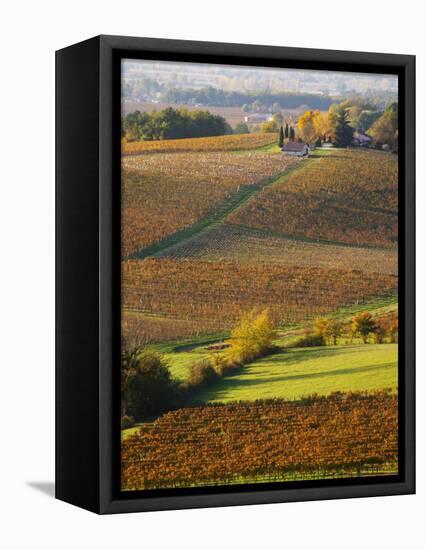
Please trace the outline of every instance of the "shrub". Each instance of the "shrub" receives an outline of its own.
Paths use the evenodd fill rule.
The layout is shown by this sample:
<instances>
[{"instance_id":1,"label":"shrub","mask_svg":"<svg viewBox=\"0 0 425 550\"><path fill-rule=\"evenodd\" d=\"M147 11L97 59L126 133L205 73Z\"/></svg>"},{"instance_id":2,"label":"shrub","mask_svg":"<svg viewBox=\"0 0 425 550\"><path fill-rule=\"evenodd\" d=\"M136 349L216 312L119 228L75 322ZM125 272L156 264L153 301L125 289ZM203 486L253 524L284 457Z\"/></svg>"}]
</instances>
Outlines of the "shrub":
<instances>
[{"instance_id":1,"label":"shrub","mask_svg":"<svg viewBox=\"0 0 425 550\"><path fill-rule=\"evenodd\" d=\"M260 132L265 133L276 133L279 131L279 127L276 121L277 120L271 120L265 122L261 124L260 128Z\"/></svg>"},{"instance_id":2,"label":"shrub","mask_svg":"<svg viewBox=\"0 0 425 550\"><path fill-rule=\"evenodd\" d=\"M308 331L302 336L288 346L289 347L309 347L326 346L326 340L325 335L317 333Z\"/></svg>"},{"instance_id":3,"label":"shrub","mask_svg":"<svg viewBox=\"0 0 425 550\"><path fill-rule=\"evenodd\" d=\"M235 127L234 132L234 134L248 134L250 133L249 128L247 124L243 122L239 122Z\"/></svg>"},{"instance_id":4,"label":"shrub","mask_svg":"<svg viewBox=\"0 0 425 550\"><path fill-rule=\"evenodd\" d=\"M189 386L204 387L209 385L218 380L219 375L209 361L204 360L191 365L187 382Z\"/></svg>"},{"instance_id":5,"label":"shrub","mask_svg":"<svg viewBox=\"0 0 425 550\"><path fill-rule=\"evenodd\" d=\"M374 342L378 344L380 344L384 343L386 335L387 335L388 331L388 324L389 323L382 319L375 322L375 327L373 335L374 337Z\"/></svg>"}]
</instances>

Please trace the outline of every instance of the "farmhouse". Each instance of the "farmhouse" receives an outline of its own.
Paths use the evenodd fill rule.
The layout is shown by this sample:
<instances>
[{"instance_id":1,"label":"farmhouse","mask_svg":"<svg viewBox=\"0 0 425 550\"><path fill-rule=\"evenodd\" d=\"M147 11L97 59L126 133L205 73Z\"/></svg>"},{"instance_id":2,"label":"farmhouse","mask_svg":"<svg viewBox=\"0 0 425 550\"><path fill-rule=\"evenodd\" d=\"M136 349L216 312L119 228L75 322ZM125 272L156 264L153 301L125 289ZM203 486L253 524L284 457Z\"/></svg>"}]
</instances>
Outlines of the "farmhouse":
<instances>
[{"instance_id":1,"label":"farmhouse","mask_svg":"<svg viewBox=\"0 0 425 550\"><path fill-rule=\"evenodd\" d=\"M288 155L294 156L307 157L309 152L309 147L304 143L293 142L289 142L282 147L282 152Z\"/></svg>"},{"instance_id":2,"label":"farmhouse","mask_svg":"<svg viewBox=\"0 0 425 550\"><path fill-rule=\"evenodd\" d=\"M366 134L358 133L360 132L355 132L353 136L353 144L362 147L368 147L370 146L372 142L372 138Z\"/></svg>"},{"instance_id":3,"label":"farmhouse","mask_svg":"<svg viewBox=\"0 0 425 550\"><path fill-rule=\"evenodd\" d=\"M267 113L253 113L253 114L245 116L245 122L250 123L258 123L267 121L271 121L273 118L273 116Z\"/></svg>"}]
</instances>

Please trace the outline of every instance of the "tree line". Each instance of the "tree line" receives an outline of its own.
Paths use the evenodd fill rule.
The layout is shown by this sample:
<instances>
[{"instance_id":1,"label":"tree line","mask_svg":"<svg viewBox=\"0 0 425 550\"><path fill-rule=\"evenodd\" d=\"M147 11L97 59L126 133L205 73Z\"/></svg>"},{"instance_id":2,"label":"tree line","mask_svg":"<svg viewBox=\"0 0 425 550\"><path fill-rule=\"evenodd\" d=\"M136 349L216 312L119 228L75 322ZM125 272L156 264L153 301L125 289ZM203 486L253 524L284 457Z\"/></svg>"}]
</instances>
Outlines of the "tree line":
<instances>
[{"instance_id":1,"label":"tree line","mask_svg":"<svg viewBox=\"0 0 425 550\"><path fill-rule=\"evenodd\" d=\"M368 343L372 336L374 343L381 344L386 342L395 343L398 341L398 320L396 317L390 318L374 318L370 312L358 312L349 323L345 323L335 318L320 318L316 319L312 328L306 329L303 335L290 345L293 347L310 347L332 345L337 345L342 337L352 343L355 338L360 338L364 344Z\"/></svg>"},{"instance_id":2,"label":"tree line","mask_svg":"<svg viewBox=\"0 0 425 550\"><path fill-rule=\"evenodd\" d=\"M276 92L249 92L227 91L222 89L218 89L210 86L201 89L183 88L173 88L165 90L161 97L163 102L222 107L241 107L246 112L270 112L281 109L295 109L303 105L307 105L313 109L327 110L334 100L329 96L304 93Z\"/></svg>"},{"instance_id":3,"label":"tree line","mask_svg":"<svg viewBox=\"0 0 425 550\"><path fill-rule=\"evenodd\" d=\"M347 147L353 144L355 132L368 135L373 141L374 147L396 151L398 147L398 103L393 103L384 111L373 110L368 104L362 104L358 102L353 104L348 100L341 103L331 105L327 112L316 110L309 110L300 116L296 124L285 122L281 113L275 113L272 119L263 123L259 128L260 132L271 133L279 133L279 144L282 148L285 141L301 141L311 145L321 146L325 142L332 143L338 147ZM235 129L239 133L249 133L249 128L241 122Z\"/></svg>"},{"instance_id":4,"label":"tree line","mask_svg":"<svg viewBox=\"0 0 425 550\"><path fill-rule=\"evenodd\" d=\"M347 101L331 104L328 111L308 110L299 118L297 123L285 121L280 111L274 113L272 120L265 122L256 129L264 133L279 133L279 146L283 145L285 141L302 141L310 145L321 146L324 142L332 143L338 147L347 147L353 144L355 131L368 135L377 147L394 151L398 150L398 103L393 103L383 112L374 110L367 104ZM136 111L125 116L122 121L122 135L129 141L178 139L183 138L216 136L230 134L246 134L251 132L246 122L239 122L233 130L224 117L212 114L209 111L167 108L159 111L145 112Z\"/></svg>"},{"instance_id":5,"label":"tree line","mask_svg":"<svg viewBox=\"0 0 425 550\"><path fill-rule=\"evenodd\" d=\"M327 112L308 110L298 119L298 127L299 137L307 143L319 145L323 142L332 142L338 147L346 147L352 145L355 132L368 135L377 147L396 151L398 146L398 103L393 103L384 111L375 110L367 104L353 103L347 100L341 103L331 105Z\"/></svg>"},{"instance_id":6,"label":"tree line","mask_svg":"<svg viewBox=\"0 0 425 550\"><path fill-rule=\"evenodd\" d=\"M129 141L174 139L183 138L216 136L228 134L232 134L233 132L231 127L224 118L218 115L214 115L207 111L197 110L191 111L183 108L179 109L167 108L159 111L145 112L136 111L126 115L122 121L122 135Z\"/></svg>"}]
</instances>

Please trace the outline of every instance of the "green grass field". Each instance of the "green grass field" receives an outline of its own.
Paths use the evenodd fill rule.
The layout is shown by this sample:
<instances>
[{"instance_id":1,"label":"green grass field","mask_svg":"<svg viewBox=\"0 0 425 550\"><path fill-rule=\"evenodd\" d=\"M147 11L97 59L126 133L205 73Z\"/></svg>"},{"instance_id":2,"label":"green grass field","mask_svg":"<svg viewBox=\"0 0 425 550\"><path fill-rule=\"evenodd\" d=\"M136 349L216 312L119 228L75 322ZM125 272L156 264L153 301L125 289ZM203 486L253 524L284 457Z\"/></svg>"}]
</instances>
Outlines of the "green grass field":
<instances>
[{"instance_id":1,"label":"green grass field","mask_svg":"<svg viewBox=\"0 0 425 550\"><path fill-rule=\"evenodd\" d=\"M223 378L215 385L195 397L197 402L223 402L272 398L296 399L314 393L325 395L338 391L375 390L385 388L397 388L397 344L364 345L357 344L312 348L287 349L283 352L264 358L244 367L239 375Z\"/></svg>"},{"instance_id":2,"label":"green grass field","mask_svg":"<svg viewBox=\"0 0 425 550\"><path fill-rule=\"evenodd\" d=\"M205 349L210 344L225 339L230 336L228 332L223 332L216 335L208 335L181 341L154 345L154 349L161 353L169 366L172 376L184 381L187 376L191 365L201 360L210 358L212 353ZM341 308L334 312L332 316L342 321L347 322L357 313L361 311L369 311L376 316L382 315L397 310L398 306L396 297L389 297L385 298L379 298L364 304ZM275 342L277 346L287 346L301 336L308 323L303 323L298 325L282 327L278 330L278 337ZM360 339L356 339L353 343L360 343ZM370 348L374 346L367 346Z\"/></svg>"},{"instance_id":3,"label":"green grass field","mask_svg":"<svg viewBox=\"0 0 425 550\"><path fill-rule=\"evenodd\" d=\"M170 364L170 371L173 377L183 380L186 379L191 365L195 363L204 359L208 359L208 354L201 349L197 348L191 351L168 354L164 354L164 358L166 362Z\"/></svg>"}]
</instances>

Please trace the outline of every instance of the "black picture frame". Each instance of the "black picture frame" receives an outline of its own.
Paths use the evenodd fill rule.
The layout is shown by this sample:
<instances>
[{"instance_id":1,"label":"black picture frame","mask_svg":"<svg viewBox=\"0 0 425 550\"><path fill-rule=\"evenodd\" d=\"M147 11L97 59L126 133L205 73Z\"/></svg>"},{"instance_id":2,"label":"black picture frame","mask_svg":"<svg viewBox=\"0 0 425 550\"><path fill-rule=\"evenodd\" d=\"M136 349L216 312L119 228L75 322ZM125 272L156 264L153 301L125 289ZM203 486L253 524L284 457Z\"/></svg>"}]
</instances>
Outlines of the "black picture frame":
<instances>
[{"instance_id":1,"label":"black picture frame","mask_svg":"<svg viewBox=\"0 0 425 550\"><path fill-rule=\"evenodd\" d=\"M323 50L111 36L99 36L56 52L56 498L100 514L250 504L408 494L415 493L415 56ZM131 494L121 493L117 480L119 471L120 299L120 133L120 93L119 62L124 57L273 67L322 69L354 72L398 74L399 78L399 217L400 221L399 274L400 341L399 350L399 433L400 475L390 477L290 483L249 486L165 491L148 491Z\"/></svg>"}]
</instances>

